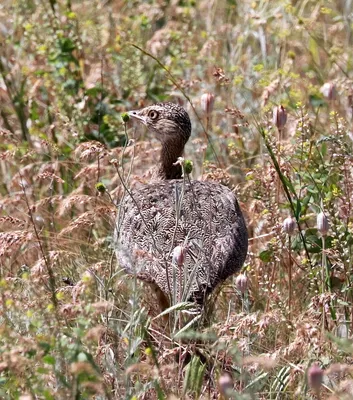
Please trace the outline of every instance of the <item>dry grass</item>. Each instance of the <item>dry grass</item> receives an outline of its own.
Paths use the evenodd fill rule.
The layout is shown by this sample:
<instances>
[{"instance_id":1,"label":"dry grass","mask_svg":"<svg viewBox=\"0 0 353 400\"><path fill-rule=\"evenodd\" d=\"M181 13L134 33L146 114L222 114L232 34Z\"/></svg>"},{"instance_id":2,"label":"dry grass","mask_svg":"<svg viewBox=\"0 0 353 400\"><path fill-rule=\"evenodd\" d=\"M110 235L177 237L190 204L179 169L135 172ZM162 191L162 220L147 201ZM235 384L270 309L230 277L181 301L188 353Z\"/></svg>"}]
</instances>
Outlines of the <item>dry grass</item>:
<instances>
[{"instance_id":1,"label":"dry grass","mask_svg":"<svg viewBox=\"0 0 353 400\"><path fill-rule=\"evenodd\" d=\"M353 111L352 50L352 3L348 1L270 1L149 1L6 1L0 5L0 397L6 399L172 399L176 398L297 399L347 399L352 397L352 212L353 197L352 122ZM192 117L193 133L185 154L194 161L193 179L216 180L234 189L246 214L250 237L249 254L243 272L249 281L247 291L240 293L232 277L209 302L207 323L195 325L178 336L157 307L157 294L149 287L124 274L115 261L111 243L118 202L124 192L116 169L132 187L148 180L160 147L153 137L131 125L122 124L121 112L166 99L182 103ZM284 129L272 119L272 109L282 103L288 116ZM215 96L214 110L206 116L201 109L201 95L208 92ZM323 210L331 227L323 237L316 225L316 216ZM290 237L282 225L287 216L295 217L296 229ZM309 368L315 362L319 367L319 385L315 387ZM106 192L95 189L98 182L105 184ZM174 310L171 317L186 314L181 310Z\"/></svg>"}]
</instances>

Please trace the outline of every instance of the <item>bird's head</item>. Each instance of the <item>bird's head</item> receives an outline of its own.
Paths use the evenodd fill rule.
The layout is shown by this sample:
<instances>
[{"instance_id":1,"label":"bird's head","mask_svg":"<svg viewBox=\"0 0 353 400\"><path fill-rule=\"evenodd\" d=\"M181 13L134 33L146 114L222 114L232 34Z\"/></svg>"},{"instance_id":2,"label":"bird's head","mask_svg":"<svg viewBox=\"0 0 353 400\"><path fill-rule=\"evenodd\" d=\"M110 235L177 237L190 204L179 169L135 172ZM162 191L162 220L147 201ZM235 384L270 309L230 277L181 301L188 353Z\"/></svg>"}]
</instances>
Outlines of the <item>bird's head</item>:
<instances>
[{"instance_id":1,"label":"bird's head","mask_svg":"<svg viewBox=\"0 0 353 400\"><path fill-rule=\"evenodd\" d=\"M144 108L140 110L131 111L128 113L130 117L137 120L145 125L150 130L156 133L156 137L163 143L174 142L178 141L183 147L189 138L191 133L191 124L189 116L185 109L174 103L166 102L168 103L158 103Z\"/></svg>"}]
</instances>

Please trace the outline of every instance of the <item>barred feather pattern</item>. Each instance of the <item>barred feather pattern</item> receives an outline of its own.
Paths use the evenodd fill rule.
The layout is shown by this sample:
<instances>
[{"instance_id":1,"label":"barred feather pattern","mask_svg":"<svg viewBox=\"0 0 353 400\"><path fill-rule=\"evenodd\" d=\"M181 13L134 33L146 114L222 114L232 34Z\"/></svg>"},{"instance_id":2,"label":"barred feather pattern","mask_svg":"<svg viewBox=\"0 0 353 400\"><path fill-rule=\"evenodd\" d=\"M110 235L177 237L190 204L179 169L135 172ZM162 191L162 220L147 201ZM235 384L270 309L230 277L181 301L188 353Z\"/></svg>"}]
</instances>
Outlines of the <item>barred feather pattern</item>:
<instances>
[{"instance_id":1,"label":"barred feather pattern","mask_svg":"<svg viewBox=\"0 0 353 400\"><path fill-rule=\"evenodd\" d=\"M234 193L226 187L216 182L192 181L178 179L163 181L143 186L126 194L119 208L119 215L115 231L116 253L119 265L131 274L135 274L139 278L156 285L175 302L190 300L202 304L206 295L227 278L239 270L243 264L247 253L248 237L245 222ZM186 255L181 266L172 259L173 250L177 246L183 246Z\"/></svg>"},{"instance_id":2,"label":"barred feather pattern","mask_svg":"<svg viewBox=\"0 0 353 400\"><path fill-rule=\"evenodd\" d=\"M115 231L115 248L119 265L129 273L157 286L163 294L168 296L172 305L182 301L194 300L201 306L204 302L205 298L216 286L241 268L247 255L248 237L244 219L234 194L226 187L214 182L194 181L182 177L182 170L179 159L191 134L191 121L185 109L174 103L159 103L136 111L130 111L128 115L146 126L148 130L154 133L162 145L160 160L156 170L159 181L146 185L132 191L127 191L118 208L118 216Z\"/></svg>"}]
</instances>

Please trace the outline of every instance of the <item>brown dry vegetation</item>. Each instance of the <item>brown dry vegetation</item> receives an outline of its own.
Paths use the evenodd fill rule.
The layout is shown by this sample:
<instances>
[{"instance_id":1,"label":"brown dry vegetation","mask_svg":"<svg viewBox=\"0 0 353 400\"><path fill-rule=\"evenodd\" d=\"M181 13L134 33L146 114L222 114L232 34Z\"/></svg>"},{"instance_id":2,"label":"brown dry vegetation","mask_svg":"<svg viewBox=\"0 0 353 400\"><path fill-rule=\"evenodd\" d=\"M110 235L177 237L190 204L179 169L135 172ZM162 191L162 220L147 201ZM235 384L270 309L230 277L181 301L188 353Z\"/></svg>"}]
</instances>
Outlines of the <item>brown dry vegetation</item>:
<instances>
[{"instance_id":1,"label":"brown dry vegetation","mask_svg":"<svg viewBox=\"0 0 353 400\"><path fill-rule=\"evenodd\" d=\"M348 399L353 397L352 362L352 217L353 13L351 0L317 1L150 0L144 1L3 0L0 5L0 395L4 399L194 399ZM247 288L232 277L208 303L207 320L186 329L172 323L185 312L182 306L170 311L169 324L159 313L156 296L149 287L124 274L116 262L112 247L113 228L119 200L124 192L119 176L130 177L130 187L147 180L159 150L155 138L121 119L121 113L158 101L177 101L189 111L194 130L185 155L194 162L193 178L219 181L235 190L246 215L250 238L249 254L243 270ZM208 116L201 109L201 95L208 92L215 96L214 108ZM283 105L287 118L272 120L273 108Z\"/></svg>"}]
</instances>

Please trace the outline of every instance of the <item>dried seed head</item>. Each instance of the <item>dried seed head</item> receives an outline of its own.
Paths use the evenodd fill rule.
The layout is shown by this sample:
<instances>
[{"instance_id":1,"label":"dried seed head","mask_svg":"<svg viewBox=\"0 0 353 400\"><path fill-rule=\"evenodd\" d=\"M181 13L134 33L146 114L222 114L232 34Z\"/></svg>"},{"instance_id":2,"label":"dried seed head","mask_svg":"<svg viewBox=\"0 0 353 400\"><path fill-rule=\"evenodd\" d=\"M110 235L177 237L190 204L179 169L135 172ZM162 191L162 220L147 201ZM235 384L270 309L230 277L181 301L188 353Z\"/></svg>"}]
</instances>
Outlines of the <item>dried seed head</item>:
<instances>
[{"instance_id":1,"label":"dried seed head","mask_svg":"<svg viewBox=\"0 0 353 400\"><path fill-rule=\"evenodd\" d=\"M236 281L236 288L243 294L247 291L248 285L248 279L246 275L245 274L241 274L237 276Z\"/></svg>"},{"instance_id":2,"label":"dried seed head","mask_svg":"<svg viewBox=\"0 0 353 400\"><path fill-rule=\"evenodd\" d=\"M278 106L274 107L273 112L273 123L279 130L284 128L285 125L287 121L287 113L285 109L281 104L280 106Z\"/></svg>"},{"instance_id":3,"label":"dried seed head","mask_svg":"<svg viewBox=\"0 0 353 400\"><path fill-rule=\"evenodd\" d=\"M307 372L308 382L309 386L314 390L316 391L320 389L323 379L323 370L316 364L312 364L309 368Z\"/></svg>"},{"instance_id":4,"label":"dried seed head","mask_svg":"<svg viewBox=\"0 0 353 400\"><path fill-rule=\"evenodd\" d=\"M185 254L186 252L185 247L181 246L176 246L173 251L172 256L173 263L177 264L179 266L183 265L185 258Z\"/></svg>"},{"instance_id":5,"label":"dried seed head","mask_svg":"<svg viewBox=\"0 0 353 400\"><path fill-rule=\"evenodd\" d=\"M208 114L212 113L214 104L214 100L215 98L213 94L209 93L204 93L201 97L201 107L203 111L207 114Z\"/></svg>"},{"instance_id":6,"label":"dried seed head","mask_svg":"<svg viewBox=\"0 0 353 400\"><path fill-rule=\"evenodd\" d=\"M222 396L227 399L230 397L229 394L229 393L233 388L233 381L231 376L227 373L224 373L226 374L221 375L218 381L219 389Z\"/></svg>"},{"instance_id":7,"label":"dried seed head","mask_svg":"<svg viewBox=\"0 0 353 400\"><path fill-rule=\"evenodd\" d=\"M323 212L320 212L317 216L317 228L319 232L320 232L322 236L326 236L328 232L329 228L329 224L328 220L326 216Z\"/></svg>"},{"instance_id":8,"label":"dried seed head","mask_svg":"<svg viewBox=\"0 0 353 400\"><path fill-rule=\"evenodd\" d=\"M295 219L291 217L287 217L283 222L283 231L290 236L293 235L296 226L296 222Z\"/></svg>"},{"instance_id":9,"label":"dried seed head","mask_svg":"<svg viewBox=\"0 0 353 400\"><path fill-rule=\"evenodd\" d=\"M336 88L333 82L327 82L320 88L320 92L329 100L334 100L336 97Z\"/></svg>"}]
</instances>

